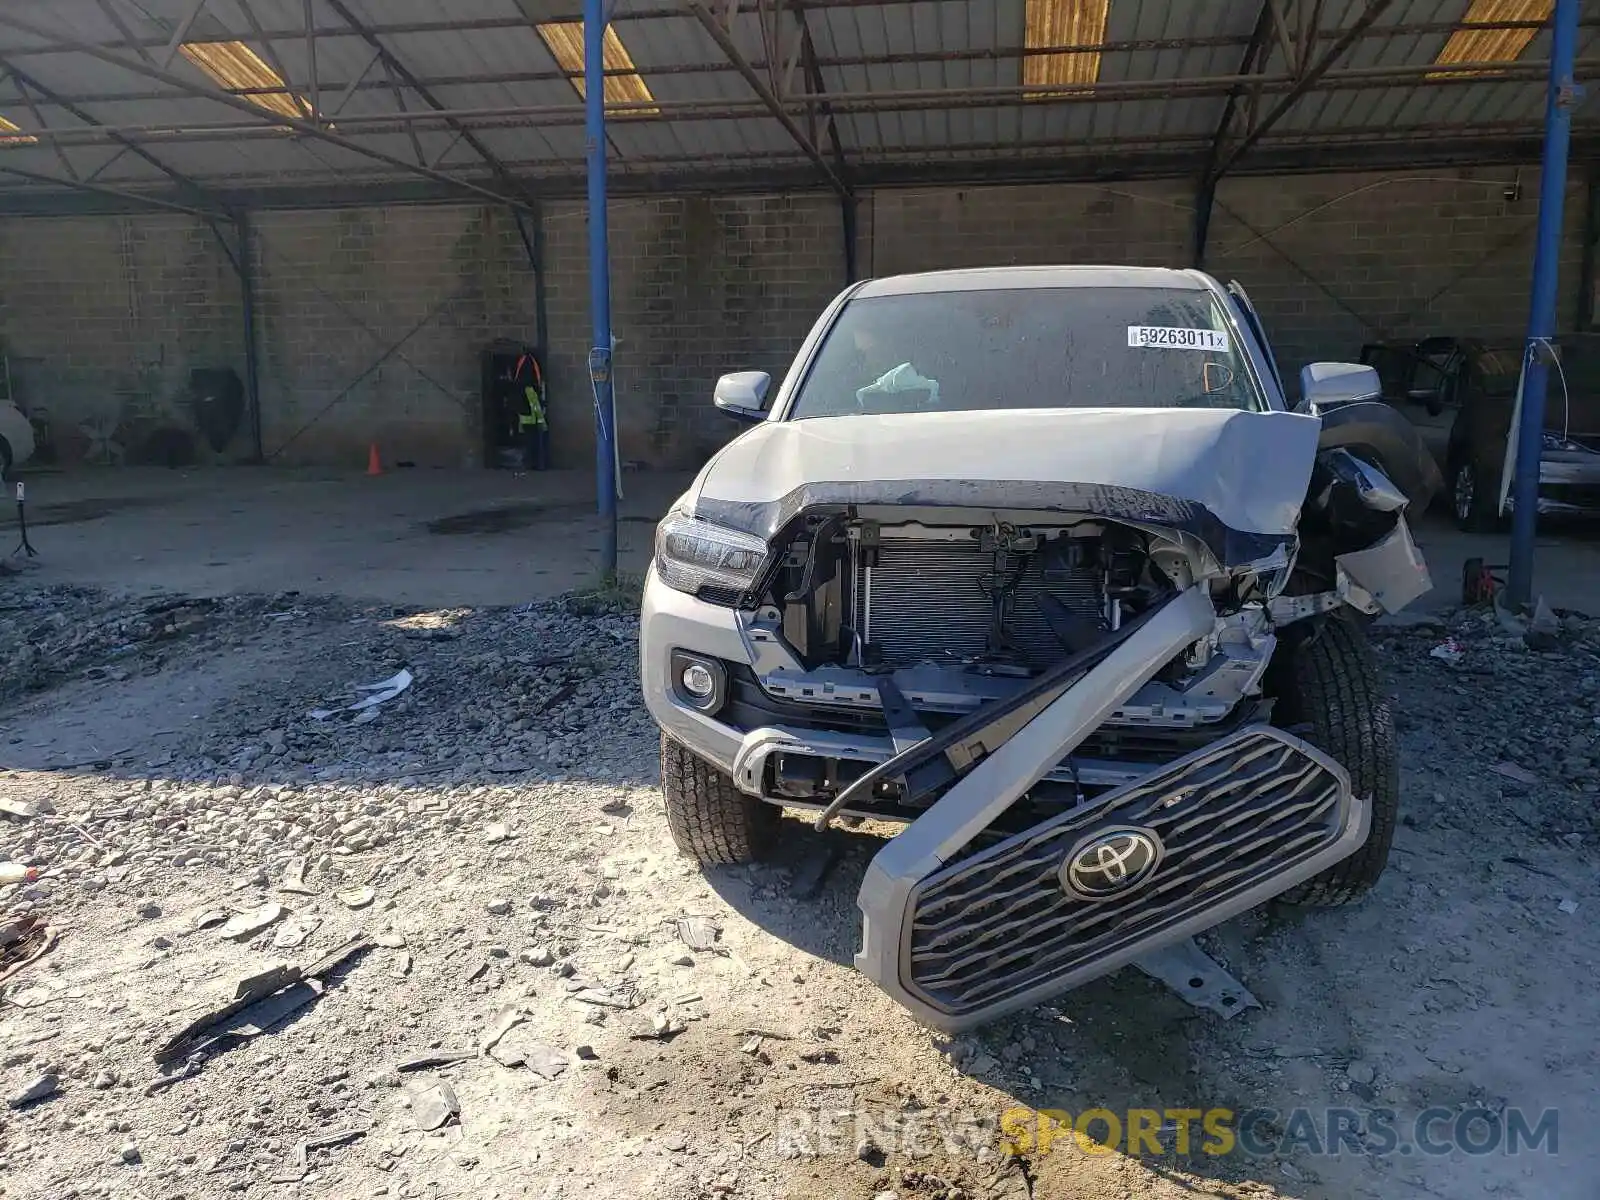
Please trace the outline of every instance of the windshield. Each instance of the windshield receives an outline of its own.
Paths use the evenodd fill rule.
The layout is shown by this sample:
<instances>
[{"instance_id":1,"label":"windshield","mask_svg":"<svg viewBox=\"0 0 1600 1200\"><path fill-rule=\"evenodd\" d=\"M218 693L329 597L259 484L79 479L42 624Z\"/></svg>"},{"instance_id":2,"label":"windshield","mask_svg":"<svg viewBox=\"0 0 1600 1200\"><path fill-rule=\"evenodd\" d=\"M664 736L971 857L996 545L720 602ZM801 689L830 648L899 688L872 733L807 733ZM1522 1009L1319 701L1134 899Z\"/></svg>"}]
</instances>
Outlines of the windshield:
<instances>
[{"instance_id":1,"label":"windshield","mask_svg":"<svg viewBox=\"0 0 1600 1200\"><path fill-rule=\"evenodd\" d=\"M1222 307L1208 290L1090 287L954 291L859 298L848 303L828 333L789 411L793 419L866 413L1072 407L1205 407L1259 410L1266 407Z\"/></svg>"}]
</instances>

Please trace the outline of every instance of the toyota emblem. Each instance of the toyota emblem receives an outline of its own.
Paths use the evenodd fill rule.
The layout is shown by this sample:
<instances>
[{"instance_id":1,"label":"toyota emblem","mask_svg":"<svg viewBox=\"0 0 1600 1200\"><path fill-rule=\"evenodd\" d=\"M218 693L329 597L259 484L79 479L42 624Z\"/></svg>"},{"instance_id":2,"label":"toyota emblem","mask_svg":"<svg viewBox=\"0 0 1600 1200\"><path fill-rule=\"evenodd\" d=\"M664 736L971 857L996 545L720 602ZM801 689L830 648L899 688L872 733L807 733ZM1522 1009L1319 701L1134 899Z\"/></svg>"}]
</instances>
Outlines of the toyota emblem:
<instances>
[{"instance_id":1,"label":"toyota emblem","mask_svg":"<svg viewBox=\"0 0 1600 1200\"><path fill-rule=\"evenodd\" d=\"M1066 858L1058 873L1063 890L1079 898L1094 901L1109 899L1126 893L1144 883L1155 871L1163 856L1162 842L1153 830L1125 827L1098 833L1080 842Z\"/></svg>"}]
</instances>

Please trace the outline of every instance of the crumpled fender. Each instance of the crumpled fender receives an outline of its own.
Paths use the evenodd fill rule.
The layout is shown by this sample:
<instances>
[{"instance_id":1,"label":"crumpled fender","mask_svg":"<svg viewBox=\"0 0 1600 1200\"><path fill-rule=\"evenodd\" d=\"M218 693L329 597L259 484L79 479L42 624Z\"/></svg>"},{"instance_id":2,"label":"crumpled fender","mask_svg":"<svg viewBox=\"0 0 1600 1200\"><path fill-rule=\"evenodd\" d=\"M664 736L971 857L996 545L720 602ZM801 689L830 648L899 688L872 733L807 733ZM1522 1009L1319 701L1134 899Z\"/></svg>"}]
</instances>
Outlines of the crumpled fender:
<instances>
[{"instance_id":1,"label":"crumpled fender","mask_svg":"<svg viewBox=\"0 0 1600 1200\"><path fill-rule=\"evenodd\" d=\"M1322 429L1318 439L1318 450L1324 451L1336 448L1348 449L1379 468L1406 496L1413 512L1424 512L1443 487L1443 480L1433 456L1423 442L1415 426L1388 404L1375 401L1362 401L1338 406L1321 412Z\"/></svg>"}]
</instances>

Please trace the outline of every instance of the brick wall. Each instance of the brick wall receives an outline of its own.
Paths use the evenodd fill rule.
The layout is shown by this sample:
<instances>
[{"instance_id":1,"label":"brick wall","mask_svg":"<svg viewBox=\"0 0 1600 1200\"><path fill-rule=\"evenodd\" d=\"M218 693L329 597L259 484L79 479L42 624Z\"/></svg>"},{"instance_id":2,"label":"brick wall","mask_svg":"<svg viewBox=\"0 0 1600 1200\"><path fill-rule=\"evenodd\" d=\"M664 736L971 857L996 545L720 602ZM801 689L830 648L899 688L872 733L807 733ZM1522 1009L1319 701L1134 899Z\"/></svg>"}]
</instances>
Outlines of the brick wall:
<instances>
[{"instance_id":1,"label":"brick wall","mask_svg":"<svg viewBox=\"0 0 1600 1200\"><path fill-rule=\"evenodd\" d=\"M1309 361L1354 359L1364 341L1453 334L1518 340L1526 329L1538 201L1537 170L1523 168L1519 197L1509 201L1504 193L1514 174L1510 169L1382 175L1352 175L1224 180L1218 189L1208 242L1207 269L1221 278L1240 280L1261 312L1291 389L1300 366ZM1558 329L1571 330L1575 321L1582 255L1583 181L1576 171L1567 191L1558 298Z\"/></svg>"},{"instance_id":2,"label":"brick wall","mask_svg":"<svg viewBox=\"0 0 1600 1200\"><path fill-rule=\"evenodd\" d=\"M265 450L272 462L363 466L370 443L376 442L386 460L455 468L482 464L479 351L494 338L536 341L532 275L514 220L506 211L492 207L456 206L261 213L256 219L258 353Z\"/></svg>"},{"instance_id":3,"label":"brick wall","mask_svg":"<svg viewBox=\"0 0 1600 1200\"><path fill-rule=\"evenodd\" d=\"M1073 185L927 189L879 192L872 197L873 243L870 268L877 277L924 270L1003 265L1094 263L1171 266L1188 264L1192 217L1192 186L1175 183L1130 183L1104 186Z\"/></svg>"},{"instance_id":4,"label":"brick wall","mask_svg":"<svg viewBox=\"0 0 1600 1200\"><path fill-rule=\"evenodd\" d=\"M731 370L766 370L778 380L819 312L844 285L842 230L837 201L829 195L756 197L673 197L615 202L608 209L618 438L622 458L656 467L695 466L739 429L711 405L715 378ZM591 339L586 208L579 203L552 206L546 213L553 442L557 461L587 464L594 451L586 356Z\"/></svg>"},{"instance_id":5,"label":"brick wall","mask_svg":"<svg viewBox=\"0 0 1600 1200\"><path fill-rule=\"evenodd\" d=\"M119 460L136 462L164 457L163 442L176 429L182 442L195 429L190 407L189 370L235 366L243 373L238 280L210 229L186 217L161 215L132 218L29 219L0 222L0 351L8 356L15 393L25 409L48 424L60 462ZM248 421L219 456L227 462L249 454ZM213 456L202 438L192 439L201 458Z\"/></svg>"},{"instance_id":6,"label":"brick wall","mask_svg":"<svg viewBox=\"0 0 1600 1200\"><path fill-rule=\"evenodd\" d=\"M511 215L493 207L465 205L257 215L255 249L264 443L273 460L359 467L375 439L388 459L454 467L479 463L478 351L496 336L536 342L533 279ZM1387 176L1348 175L1226 180L1218 190L1206 266L1244 283L1261 309L1288 376L1309 359L1353 357L1364 340L1442 332L1517 337L1526 318L1537 172L1524 168L1520 197L1506 200L1510 169ZM695 466L738 429L709 402L714 379L727 370L759 368L780 376L818 312L845 283L840 207L830 194L659 198L619 200L610 209L618 424L623 459L662 468ZM0 222L0 341L12 356L20 393L65 429L108 418L134 439L164 423L184 426L189 368L244 365L236 280L209 230L185 217ZM875 275L959 266L1053 262L1187 263L1190 257L1192 185L1184 182L891 190L862 198L859 219L859 271ZM575 201L546 210L549 399L555 465L587 466L593 459L592 415L585 358L590 336L586 209ZM1560 286L1562 328L1573 322L1581 257L1582 181L1570 187ZM223 457L248 453L246 429Z\"/></svg>"}]
</instances>

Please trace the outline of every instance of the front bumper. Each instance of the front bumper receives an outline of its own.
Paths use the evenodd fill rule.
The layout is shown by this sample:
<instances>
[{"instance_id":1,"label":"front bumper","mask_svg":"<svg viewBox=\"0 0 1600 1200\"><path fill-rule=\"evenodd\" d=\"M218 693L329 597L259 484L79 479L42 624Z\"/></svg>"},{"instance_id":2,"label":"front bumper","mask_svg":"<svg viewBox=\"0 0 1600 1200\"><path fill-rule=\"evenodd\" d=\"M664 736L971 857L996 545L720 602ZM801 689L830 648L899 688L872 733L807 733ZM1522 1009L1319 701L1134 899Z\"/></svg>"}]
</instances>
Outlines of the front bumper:
<instances>
[{"instance_id":1,"label":"front bumper","mask_svg":"<svg viewBox=\"0 0 1600 1200\"><path fill-rule=\"evenodd\" d=\"M1126 786L912 880L875 876L876 859L861 892L866 934L855 964L925 1023L954 1033L1055 996L1238 914L1303 881L1360 848L1369 833L1370 807L1352 793L1346 772L1327 756L1276 728L1259 725L1245 729ZM1142 832L1159 850L1151 874L1109 897L1080 898L1065 883L1070 865L1112 839L1129 830Z\"/></svg>"},{"instance_id":2,"label":"front bumper","mask_svg":"<svg viewBox=\"0 0 1600 1200\"><path fill-rule=\"evenodd\" d=\"M988 846L991 826L1026 793L1061 770L1061 764L1165 664L1215 628L1215 612L1204 588L1192 588L1169 602L1074 684L996 746L872 859L858 896L864 935L855 965L924 1022L951 1031L970 1028L1062 992L1235 915L1353 853L1366 839L1370 815L1339 765L1297 739L1265 725L1248 726L1166 765L1102 764L1112 775L1083 781L1113 788L1095 799ZM770 660L775 648L750 642L761 633L740 622L735 613L668 589L650 576L642 604L641 667L647 706L664 731L725 771L749 794L763 795L767 760L777 752L881 762L903 749L880 735L797 728L738 729L678 702L669 675L670 653L677 648L750 665ZM1158 869L1135 889L1092 902L1076 898L1058 882L1064 861L1100 834L1131 826L1146 831L1164 848Z\"/></svg>"},{"instance_id":3,"label":"front bumper","mask_svg":"<svg viewBox=\"0 0 1600 1200\"><path fill-rule=\"evenodd\" d=\"M1541 514L1561 514L1590 515L1600 514L1600 454L1586 449L1573 450L1544 450L1540 463L1539 510Z\"/></svg>"}]
</instances>

